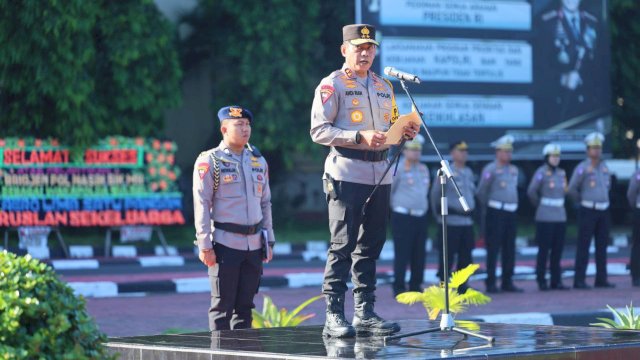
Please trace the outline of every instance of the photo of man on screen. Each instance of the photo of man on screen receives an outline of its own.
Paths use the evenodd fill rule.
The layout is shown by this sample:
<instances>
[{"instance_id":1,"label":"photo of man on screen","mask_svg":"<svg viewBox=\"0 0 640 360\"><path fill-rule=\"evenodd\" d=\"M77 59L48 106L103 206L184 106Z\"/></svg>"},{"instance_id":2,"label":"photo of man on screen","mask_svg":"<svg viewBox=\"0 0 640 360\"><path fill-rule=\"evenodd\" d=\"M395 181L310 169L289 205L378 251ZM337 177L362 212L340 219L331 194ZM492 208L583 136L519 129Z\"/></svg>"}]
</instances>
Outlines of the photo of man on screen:
<instances>
[{"instance_id":1,"label":"photo of man on screen","mask_svg":"<svg viewBox=\"0 0 640 360\"><path fill-rule=\"evenodd\" d=\"M544 102L545 122L550 122L554 125L584 115L586 120L601 115L596 112L602 108L603 100L598 88L603 70L598 65L602 63L601 26L601 20L590 12L584 9L582 0L560 0L555 2L551 9L541 13L539 20L539 48L538 65L539 77L538 92L544 96Z\"/></svg>"}]
</instances>

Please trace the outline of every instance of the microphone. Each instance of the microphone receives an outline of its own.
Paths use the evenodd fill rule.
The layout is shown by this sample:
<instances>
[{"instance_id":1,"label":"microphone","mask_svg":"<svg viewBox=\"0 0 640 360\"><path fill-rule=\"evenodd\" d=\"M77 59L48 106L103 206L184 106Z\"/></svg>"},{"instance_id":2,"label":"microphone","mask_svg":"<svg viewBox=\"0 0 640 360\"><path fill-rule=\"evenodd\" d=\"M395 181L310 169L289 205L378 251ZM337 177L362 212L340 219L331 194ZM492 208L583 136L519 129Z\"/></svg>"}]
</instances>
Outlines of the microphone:
<instances>
[{"instance_id":1,"label":"microphone","mask_svg":"<svg viewBox=\"0 0 640 360\"><path fill-rule=\"evenodd\" d=\"M394 77L401 80L413 82L418 84L422 83L421 82L418 76L398 70L393 67L385 67L384 72L385 75L389 76Z\"/></svg>"}]
</instances>

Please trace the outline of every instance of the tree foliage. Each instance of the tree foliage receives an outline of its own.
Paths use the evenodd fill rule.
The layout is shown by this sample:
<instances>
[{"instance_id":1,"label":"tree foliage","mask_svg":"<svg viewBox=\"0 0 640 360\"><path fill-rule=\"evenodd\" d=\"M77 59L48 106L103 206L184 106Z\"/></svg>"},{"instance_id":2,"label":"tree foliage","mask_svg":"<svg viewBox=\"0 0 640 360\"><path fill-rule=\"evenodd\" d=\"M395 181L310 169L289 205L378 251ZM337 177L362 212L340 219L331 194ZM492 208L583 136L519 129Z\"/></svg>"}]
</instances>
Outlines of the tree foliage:
<instances>
[{"instance_id":1,"label":"tree foliage","mask_svg":"<svg viewBox=\"0 0 640 360\"><path fill-rule=\"evenodd\" d=\"M341 65L342 61L338 48L341 42L341 27L353 20L352 5L341 2L331 2L279 0L266 1L232 0L202 0L196 11L183 18L183 24L187 24L193 31L182 43L183 66L187 68L200 61L210 61L212 72L213 95L212 104L214 110L229 104L237 104L251 109L256 119L253 125L253 141L264 151L271 152L270 163L273 168L274 151L289 165L294 154L322 148L312 144L309 138L309 117L314 88L322 78Z\"/></svg>"},{"instance_id":2,"label":"tree foliage","mask_svg":"<svg viewBox=\"0 0 640 360\"><path fill-rule=\"evenodd\" d=\"M56 137L63 143L78 146L85 146L106 135L155 136L160 134L163 128L164 110L179 103L179 82L181 75L172 25L161 15L152 0L98 1L71 0L67 1L18 1L0 0L0 84L0 125L5 136Z\"/></svg>"},{"instance_id":3,"label":"tree foliage","mask_svg":"<svg viewBox=\"0 0 640 360\"><path fill-rule=\"evenodd\" d=\"M640 47L640 24L637 20L640 15L640 2L633 0L612 0L610 6L611 52L611 70L614 124L613 129L614 153L619 156L635 154L635 141L640 138L640 104L638 100L640 96ZM627 130L633 130L635 135L632 141L624 141Z\"/></svg>"}]
</instances>

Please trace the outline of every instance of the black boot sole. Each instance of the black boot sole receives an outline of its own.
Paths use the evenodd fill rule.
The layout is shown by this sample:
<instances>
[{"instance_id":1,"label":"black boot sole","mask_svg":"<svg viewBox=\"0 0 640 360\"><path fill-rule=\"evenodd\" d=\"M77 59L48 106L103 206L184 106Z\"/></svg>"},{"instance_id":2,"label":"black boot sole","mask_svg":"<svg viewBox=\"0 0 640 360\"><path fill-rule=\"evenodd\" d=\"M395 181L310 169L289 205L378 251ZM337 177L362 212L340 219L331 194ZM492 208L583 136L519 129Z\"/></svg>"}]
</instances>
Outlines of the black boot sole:
<instances>
[{"instance_id":1,"label":"black boot sole","mask_svg":"<svg viewBox=\"0 0 640 360\"><path fill-rule=\"evenodd\" d=\"M355 327L356 335L359 336L386 336L394 334L400 331L400 328L384 329L364 327Z\"/></svg>"},{"instance_id":2,"label":"black boot sole","mask_svg":"<svg viewBox=\"0 0 640 360\"><path fill-rule=\"evenodd\" d=\"M322 334L322 335L326 337L339 338L351 338L356 336L356 330L352 328L342 332L327 330L329 329L324 328Z\"/></svg>"}]
</instances>

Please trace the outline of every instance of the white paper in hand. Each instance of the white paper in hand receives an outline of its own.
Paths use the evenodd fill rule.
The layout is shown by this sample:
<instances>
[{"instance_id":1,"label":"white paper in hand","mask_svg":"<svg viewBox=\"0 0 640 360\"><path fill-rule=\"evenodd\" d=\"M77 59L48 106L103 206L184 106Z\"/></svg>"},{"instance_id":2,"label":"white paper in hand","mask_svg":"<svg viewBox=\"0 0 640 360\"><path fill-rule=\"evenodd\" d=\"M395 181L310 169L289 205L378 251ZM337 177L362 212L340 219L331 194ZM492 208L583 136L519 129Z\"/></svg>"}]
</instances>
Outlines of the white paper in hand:
<instances>
[{"instance_id":1,"label":"white paper in hand","mask_svg":"<svg viewBox=\"0 0 640 360\"><path fill-rule=\"evenodd\" d=\"M400 115L398 119L391 127L386 133L386 140L385 144L392 145L398 144L401 140L404 133L404 127L409 125L410 121L416 124L420 124L421 120L417 112L413 111L408 114Z\"/></svg>"}]
</instances>

